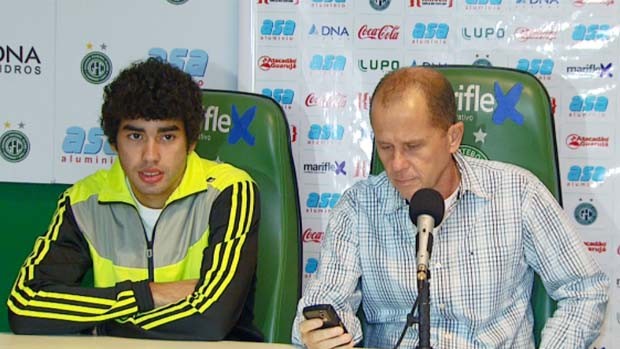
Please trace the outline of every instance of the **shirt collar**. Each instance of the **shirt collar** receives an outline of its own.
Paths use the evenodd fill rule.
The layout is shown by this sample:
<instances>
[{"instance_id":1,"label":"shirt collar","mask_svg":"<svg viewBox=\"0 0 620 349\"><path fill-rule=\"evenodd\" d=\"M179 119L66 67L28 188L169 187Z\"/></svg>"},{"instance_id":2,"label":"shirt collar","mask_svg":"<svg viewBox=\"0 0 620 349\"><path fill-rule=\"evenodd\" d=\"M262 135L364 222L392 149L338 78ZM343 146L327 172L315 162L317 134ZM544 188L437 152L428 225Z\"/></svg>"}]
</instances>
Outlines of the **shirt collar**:
<instances>
[{"instance_id":1,"label":"shirt collar","mask_svg":"<svg viewBox=\"0 0 620 349\"><path fill-rule=\"evenodd\" d=\"M466 159L464 155L458 152L453 155L461 176L461 181L460 185L461 189L461 196L469 191L476 196L488 199L490 196L481 184L473 169ZM408 202L404 199L402 197L395 187L390 182L385 171L381 175L389 184L388 186L384 204L386 209L386 213L391 213L408 206Z\"/></svg>"}]
</instances>

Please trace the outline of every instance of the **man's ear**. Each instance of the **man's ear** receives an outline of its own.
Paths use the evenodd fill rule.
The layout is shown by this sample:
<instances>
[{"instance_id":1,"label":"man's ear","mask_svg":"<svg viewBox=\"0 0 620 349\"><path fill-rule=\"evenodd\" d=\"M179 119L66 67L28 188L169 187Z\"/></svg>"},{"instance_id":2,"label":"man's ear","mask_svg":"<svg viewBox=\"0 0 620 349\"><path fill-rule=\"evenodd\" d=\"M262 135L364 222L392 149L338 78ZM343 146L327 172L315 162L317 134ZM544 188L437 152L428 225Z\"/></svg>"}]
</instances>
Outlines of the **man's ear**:
<instances>
[{"instance_id":1,"label":"man's ear","mask_svg":"<svg viewBox=\"0 0 620 349\"><path fill-rule=\"evenodd\" d=\"M194 142L190 144L188 148L188 154L194 151L196 147L197 143L198 142Z\"/></svg>"},{"instance_id":2,"label":"man's ear","mask_svg":"<svg viewBox=\"0 0 620 349\"><path fill-rule=\"evenodd\" d=\"M451 153L455 153L459 148L461 144L464 132L464 126L463 122L459 121L449 127L448 132L449 147Z\"/></svg>"}]
</instances>

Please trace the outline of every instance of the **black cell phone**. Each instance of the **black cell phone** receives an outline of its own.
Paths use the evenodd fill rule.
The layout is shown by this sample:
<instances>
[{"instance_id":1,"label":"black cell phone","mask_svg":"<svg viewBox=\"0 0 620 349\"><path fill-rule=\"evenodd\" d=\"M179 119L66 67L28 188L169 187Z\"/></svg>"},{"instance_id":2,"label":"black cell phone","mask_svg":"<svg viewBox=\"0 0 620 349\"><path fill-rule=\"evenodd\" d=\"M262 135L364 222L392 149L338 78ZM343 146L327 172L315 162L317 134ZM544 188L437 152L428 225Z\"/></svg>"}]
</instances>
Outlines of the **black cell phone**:
<instances>
[{"instance_id":1,"label":"black cell phone","mask_svg":"<svg viewBox=\"0 0 620 349\"><path fill-rule=\"evenodd\" d=\"M337 326L341 326L345 334L347 331L344 325L336 312L331 304L318 304L316 305L308 306L303 309L303 314L306 319L310 319L319 318L323 320L323 325L321 329L334 327Z\"/></svg>"}]
</instances>

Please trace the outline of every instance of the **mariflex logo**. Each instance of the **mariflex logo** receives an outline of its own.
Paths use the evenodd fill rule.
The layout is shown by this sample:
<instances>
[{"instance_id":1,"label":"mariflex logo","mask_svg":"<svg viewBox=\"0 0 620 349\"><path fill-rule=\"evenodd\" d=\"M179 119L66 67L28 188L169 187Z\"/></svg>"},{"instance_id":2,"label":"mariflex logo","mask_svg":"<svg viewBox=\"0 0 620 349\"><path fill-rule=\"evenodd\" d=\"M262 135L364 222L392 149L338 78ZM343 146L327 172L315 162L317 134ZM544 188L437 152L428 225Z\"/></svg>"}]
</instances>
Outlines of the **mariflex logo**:
<instances>
[{"instance_id":1,"label":"mariflex logo","mask_svg":"<svg viewBox=\"0 0 620 349\"><path fill-rule=\"evenodd\" d=\"M30 148L30 143L28 138L23 132L16 130L10 130L3 133L0 137L0 156L7 161L15 163L19 162L23 160L28 156Z\"/></svg>"},{"instance_id":2,"label":"mariflex logo","mask_svg":"<svg viewBox=\"0 0 620 349\"><path fill-rule=\"evenodd\" d=\"M223 133L228 133L228 144L235 144L242 140L250 146L254 146L255 142L255 137L250 133L249 128L256 115L257 106L252 106L243 113L239 113L236 105L232 104L231 115L219 113L219 107L211 105L206 108L205 115L205 121L204 130L209 131Z\"/></svg>"},{"instance_id":3,"label":"mariflex logo","mask_svg":"<svg viewBox=\"0 0 620 349\"><path fill-rule=\"evenodd\" d=\"M506 119L510 119L518 125L524 125L524 116L515 108L520 99L523 89L523 84L520 83L514 84L505 94L497 80L494 84L494 94L487 92L483 92L480 85L473 84L467 85L459 85L455 93L459 120L466 121L473 121L473 116L462 114L468 112L481 112L492 113L492 122L498 125L502 125Z\"/></svg>"},{"instance_id":4,"label":"mariflex logo","mask_svg":"<svg viewBox=\"0 0 620 349\"><path fill-rule=\"evenodd\" d=\"M112 63L109 57L101 51L94 51L85 55L81 62L81 72L84 79L93 84L100 84L106 82L110 77L112 73Z\"/></svg>"}]
</instances>

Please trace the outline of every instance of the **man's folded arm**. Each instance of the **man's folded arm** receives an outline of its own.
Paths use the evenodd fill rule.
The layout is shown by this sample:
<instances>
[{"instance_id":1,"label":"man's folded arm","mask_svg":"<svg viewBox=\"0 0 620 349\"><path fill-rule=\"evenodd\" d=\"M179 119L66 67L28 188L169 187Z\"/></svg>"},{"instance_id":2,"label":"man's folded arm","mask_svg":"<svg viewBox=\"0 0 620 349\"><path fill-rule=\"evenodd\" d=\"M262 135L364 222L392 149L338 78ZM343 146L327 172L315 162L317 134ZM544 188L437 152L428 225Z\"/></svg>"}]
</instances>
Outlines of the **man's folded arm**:
<instances>
[{"instance_id":1,"label":"man's folded arm","mask_svg":"<svg viewBox=\"0 0 620 349\"><path fill-rule=\"evenodd\" d=\"M116 321L105 328L105 334L148 338L219 340L224 339L238 322L249 293L252 289L256 266L258 242L259 196L256 185L249 181L235 183L222 192L215 201L211 212L209 245L203 252L200 278L197 283L194 292L175 303L156 308L151 311Z\"/></svg>"},{"instance_id":2,"label":"man's folded arm","mask_svg":"<svg viewBox=\"0 0 620 349\"><path fill-rule=\"evenodd\" d=\"M80 284L85 274L92 266L88 245L78 227L73 216L69 197L66 192L61 197L51 223L45 235L37 238L33 250L22 265L7 302L10 326L14 333L25 334L48 334L77 333L92 328L99 323L149 310L154 308L147 281L137 282L124 281L108 288L81 287Z\"/></svg>"}]
</instances>

